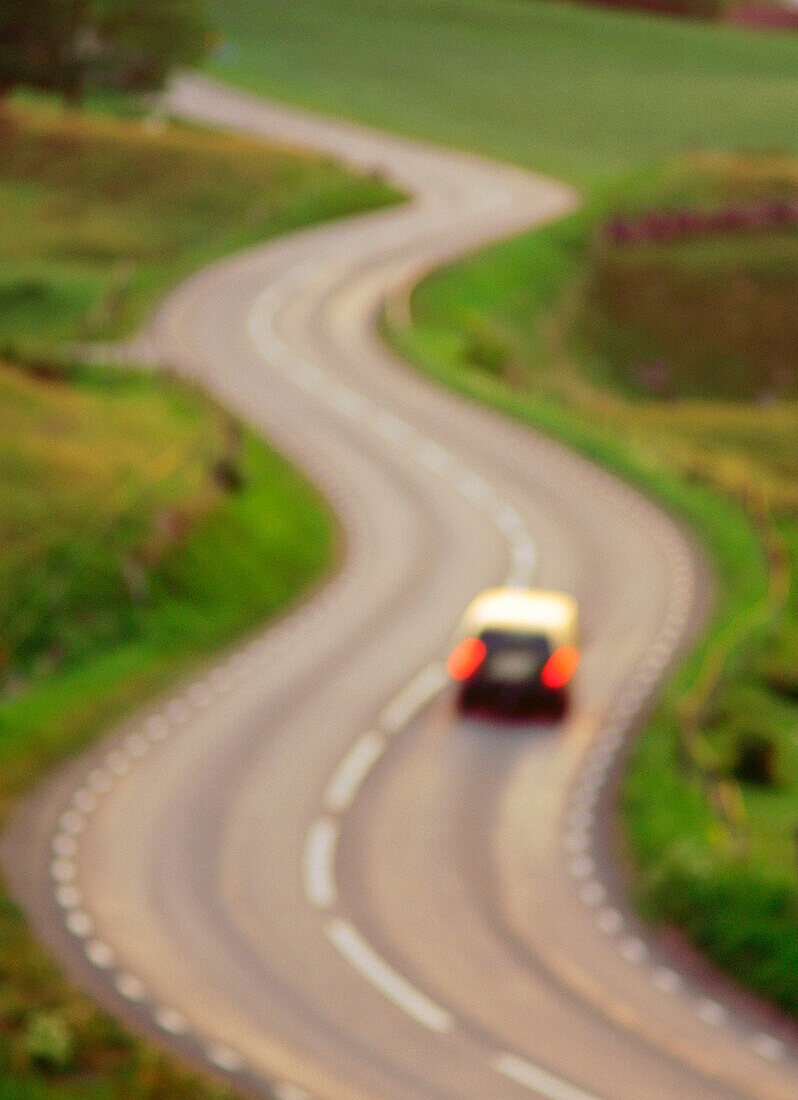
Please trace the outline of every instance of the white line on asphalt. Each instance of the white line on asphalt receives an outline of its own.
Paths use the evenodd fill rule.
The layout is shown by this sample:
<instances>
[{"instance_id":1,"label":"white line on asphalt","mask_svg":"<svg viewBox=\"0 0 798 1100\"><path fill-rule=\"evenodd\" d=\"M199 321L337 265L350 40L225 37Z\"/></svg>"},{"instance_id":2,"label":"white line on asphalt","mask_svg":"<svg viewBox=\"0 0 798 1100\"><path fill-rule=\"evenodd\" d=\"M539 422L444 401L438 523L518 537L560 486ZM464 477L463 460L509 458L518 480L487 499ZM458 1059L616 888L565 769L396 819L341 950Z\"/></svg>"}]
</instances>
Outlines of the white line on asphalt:
<instances>
[{"instance_id":1,"label":"white line on asphalt","mask_svg":"<svg viewBox=\"0 0 798 1100\"><path fill-rule=\"evenodd\" d=\"M598 1100L595 1094L589 1093L567 1082L515 1055L503 1052L494 1059L493 1068L504 1076L550 1100Z\"/></svg>"},{"instance_id":2,"label":"white line on asphalt","mask_svg":"<svg viewBox=\"0 0 798 1100\"><path fill-rule=\"evenodd\" d=\"M431 440L423 439L419 448L416 453L416 459L428 469L437 474L444 474L452 468L454 460L449 452Z\"/></svg>"},{"instance_id":3,"label":"white line on asphalt","mask_svg":"<svg viewBox=\"0 0 798 1100\"><path fill-rule=\"evenodd\" d=\"M65 909L72 909L78 906L82 903L82 896L80 890L72 884L68 883L57 888L55 896L58 905Z\"/></svg>"},{"instance_id":4,"label":"white line on asphalt","mask_svg":"<svg viewBox=\"0 0 798 1100\"><path fill-rule=\"evenodd\" d=\"M161 1028L175 1035L185 1035L189 1030L189 1026L188 1022L182 1014L176 1010L170 1007L161 1007L155 1010L154 1016L156 1024Z\"/></svg>"},{"instance_id":5,"label":"white line on asphalt","mask_svg":"<svg viewBox=\"0 0 798 1100\"><path fill-rule=\"evenodd\" d=\"M147 741L141 735L133 734L126 738L124 743L126 749L131 756L137 759L141 759L148 751L149 747Z\"/></svg>"},{"instance_id":6,"label":"white line on asphalt","mask_svg":"<svg viewBox=\"0 0 798 1100\"><path fill-rule=\"evenodd\" d=\"M68 929L76 936L83 938L90 936L94 930L94 922L90 915L79 909L72 909L68 914L65 922Z\"/></svg>"},{"instance_id":7,"label":"white line on asphalt","mask_svg":"<svg viewBox=\"0 0 798 1100\"><path fill-rule=\"evenodd\" d=\"M439 663L433 663L421 671L393 700L383 711L379 718L379 724L389 733L396 732L408 723L428 701L442 689L448 680L444 666Z\"/></svg>"},{"instance_id":8,"label":"white line on asphalt","mask_svg":"<svg viewBox=\"0 0 798 1100\"><path fill-rule=\"evenodd\" d=\"M311 1094L299 1086L289 1083L280 1083L272 1087L275 1100L311 1100Z\"/></svg>"},{"instance_id":9,"label":"white line on asphalt","mask_svg":"<svg viewBox=\"0 0 798 1100\"><path fill-rule=\"evenodd\" d=\"M480 476L466 469L457 478L453 483L455 488L472 503L481 507L493 504L498 500L496 492L492 486Z\"/></svg>"},{"instance_id":10,"label":"white line on asphalt","mask_svg":"<svg viewBox=\"0 0 798 1100\"><path fill-rule=\"evenodd\" d=\"M240 1072L244 1067L244 1063L243 1059L239 1053L226 1046L215 1044L207 1048L207 1057L214 1065L230 1073Z\"/></svg>"},{"instance_id":11,"label":"white line on asphalt","mask_svg":"<svg viewBox=\"0 0 798 1100\"><path fill-rule=\"evenodd\" d=\"M405 422L382 410L373 424L378 434L388 441L395 444L405 444L413 432Z\"/></svg>"},{"instance_id":12,"label":"white line on asphalt","mask_svg":"<svg viewBox=\"0 0 798 1100\"><path fill-rule=\"evenodd\" d=\"M120 994L129 1000L136 1002L144 1000L146 996L146 989L142 981L135 976L125 973L120 973L115 980L116 987Z\"/></svg>"},{"instance_id":13,"label":"white line on asphalt","mask_svg":"<svg viewBox=\"0 0 798 1100\"><path fill-rule=\"evenodd\" d=\"M59 820L62 829L67 833L71 835L77 835L83 831L85 827L85 820L81 814L73 810L66 810L61 816Z\"/></svg>"},{"instance_id":14,"label":"white line on asphalt","mask_svg":"<svg viewBox=\"0 0 798 1100\"><path fill-rule=\"evenodd\" d=\"M336 893L333 869L338 835L338 826L328 818L319 818L311 827L307 836L303 863L305 892L308 899L312 904L320 908L328 908L335 903Z\"/></svg>"},{"instance_id":15,"label":"white line on asphalt","mask_svg":"<svg viewBox=\"0 0 798 1100\"><path fill-rule=\"evenodd\" d=\"M355 969L399 1008L424 1026L441 1033L452 1031L454 1024L452 1016L409 983L374 952L352 925L341 919L337 918L330 921L326 928L327 935L340 952Z\"/></svg>"},{"instance_id":16,"label":"white line on asphalt","mask_svg":"<svg viewBox=\"0 0 798 1100\"><path fill-rule=\"evenodd\" d=\"M86 944L85 953L90 962L96 966L103 969L110 967L113 962L113 953L110 947L102 941L98 940L92 940Z\"/></svg>"},{"instance_id":17,"label":"white line on asphalt","mask_svg":"<svg viewBox=\"0 0 798 1100\"><path fill-rule=\"evenodd\" d=\"M344 416L352 418L362 417L368 408L368 403L357 393L346 386L338 384L328 398L328 403Z\"/></svg>"},{"instance_id":18,"label":"white line on asphalt","mask_svg":"<svg viewBox=\"0 0 798 1100\"><path fill-rule=\"evenodd\" d=\"M77 851L77 843L74 836L64 833L59 833L52 839L52 848L55 854L62 857L69 858L73 857Z\"/></svg>"},{"instance_id":19,"label":"white line on asphalt","mask_svg":"<svg viewBox=\"0 0 798 1100\"><path fill-rule=\"evenodd\" d=\"M752 1041L752 1049L762 1057L775 1062L783 1056L785 1048L783 1043L777 1039L764 1033L761 1033L756 1035Z\"/></svg>"},{"instance_id":20,"label":"white line on asphalt","mask_svg":"<svg viewBox=\"0 0 798 1100\"><path fill-rule=\"evenodd\" d=\"M363 782L373 766L385 750L386 744L385 738L377 732L369 731L361 736L341 762L327 785L324 796L325 805L332 813L348 809Z\"/></svg>"},{"instance_id":21,"label":"white line on asphalt","mask_svg":"<svg viewBox=\"0 0 798 1100\"><path fill-rule=\"evenodd\" d=\"M68 883L76 877L76 870L74 862L70 859L60 857L53 860L51 864L51 874L54 880L59 883Z\"/></svg>"},{"instance_id":22,"label":"white line on asphalt","mask_svg":"<svg viewBox=\"0 0 798 1100\"><path fill-rule=\"evenodd\" d=\"M97 802L96 795L92 792L85 788L80 788L74 793L72 801L77 810L84 814L92 812L96 808Z\"/></svg>"}]
</instances>

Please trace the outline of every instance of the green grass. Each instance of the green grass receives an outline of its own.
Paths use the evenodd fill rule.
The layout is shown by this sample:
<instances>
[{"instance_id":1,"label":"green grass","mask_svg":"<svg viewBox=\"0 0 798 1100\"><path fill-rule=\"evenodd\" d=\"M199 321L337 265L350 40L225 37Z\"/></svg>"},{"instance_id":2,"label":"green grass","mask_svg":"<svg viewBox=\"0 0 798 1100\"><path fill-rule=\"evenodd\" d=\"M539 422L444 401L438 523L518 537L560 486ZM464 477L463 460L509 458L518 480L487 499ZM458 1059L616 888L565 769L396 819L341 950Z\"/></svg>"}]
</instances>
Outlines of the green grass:
<instances>
[{"instance_id":1,"label":"green grass","mask_svg":"<svg viewBox=\"0 0 798 1100\"><path fill-rule=\"evenodd\" d=\"M60 341L109 339L131 331L158 295L180 276L224 254L326 218L357 212L398 199L397 192L375 178L358 179L327 160L277 149L244 138L172 125L152 132L145 120L124 120L97 113L80 113L26 100L9 104L0 120L3 153L0 170L0 347L30 351Z\"/></svg>"},{"instance_id":2,"label":"green grass","mask_svg":"<svg viewBox=\"0 0 798 1100\"><path fill-rule=\"evenodd\" d=\"M318 110L354 118L401 132L485 153L588 185L677 151L698 147L796 151L798 142L794 120L798 115L798 39L793 35L762 34L734 28L594 9L584 5L526 0L287 0L216 2L212 10L227 40L210 66L212 72L251 89Z\"/></svg>"},{"instance_id":3,"label":"green grass","mask_svg":"<svg viewBox=\"0 0 798 1100\"><path fill-rule=\"evenodd\" d=\"M623 385L625 362L609 340L598 349L585 343L585 292L597 254L592 243L609 210L641 201L664 201L674 172L646 170L613 196L606 194L563 221L500 245L426 279L410 297L412 324L405 329L396 322L407 310L387 308L387 328L397 347L435 379L562 439L627 477L690 521L717 564L720 581L718 609L707 638L670 683L634 749L621 795L621 810L636 877L634 891L641 908L654 920L675 922L742 981L797 1014L798 867L794 831L798 815L798 581L798 402L782 399L761 404L712 398L664 400L635 393ZM753 737L767 748L761 775L745 761L744 752ZM678 272L683 249L677 244L668 258ZM737 263L738 241L728 240L729 264ZM735 191L735 177L729 177L727 196ZM755 246L768 255L764 240Z\"/></svg>"},{"instance_id":4,"label":"green grass","mask_svg":"<svg viewBox=\"0 0 798 1100\"><path fill-rule=\"evenodd\" d=\"M798 228L769 229L750 225L747 229L704 232L680 240L613 243L603 225L590 244L585 274L576 302L574 326L584 341L582 358L591 362L603 380L612 381L628 392L654 391L662 396L765 400L798 394ZM656 188L647 174L636 191L628 186L615 207L631 225L650 213L722 211L733 201L742 215L753 201L798 200L798 162L793 158L715 156L683 156L658 174Z\"/></svg>"},{"instance_id":5,"label":"green grass","mask_svg":"<svg viewBox=\"0 0 798 1100\"><path fill-rule=\"evenodd\" d=\"M39 775L234 640L287 608L330 569L336 550L334 521L310 485L206 395L169 377L62 364L58 343L127 333L164 287L193 266L287 230L398 199L397 193L375 179L359 180L330 163L238 138L175 126L153 134L138 121L101 114L67 112L29 96L0 115L0 203L0 348L18 352L0 361L0 829L16 799ZM122 1030L69 984L29 935L20 912L0 888L0 1098L83 1100L218 1100L229 1095Z\"/></svg>"}]
</instances>

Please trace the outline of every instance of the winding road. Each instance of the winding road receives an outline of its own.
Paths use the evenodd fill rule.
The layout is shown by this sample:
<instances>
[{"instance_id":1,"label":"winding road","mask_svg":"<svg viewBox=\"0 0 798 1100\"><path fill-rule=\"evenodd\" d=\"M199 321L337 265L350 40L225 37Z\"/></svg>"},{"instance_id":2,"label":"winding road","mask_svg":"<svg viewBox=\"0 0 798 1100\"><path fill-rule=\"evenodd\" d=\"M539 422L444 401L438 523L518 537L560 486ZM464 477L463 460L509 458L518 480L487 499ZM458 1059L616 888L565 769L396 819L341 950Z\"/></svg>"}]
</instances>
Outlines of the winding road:
<instances>
[{"instance_id":1,"label":"winding road","mask_svg":"<svg viewBox=\"0 0 798 1100\"><path fill-rule=\"evenodd\" d=\"M723 1002L698 975L682 972L647 939L623 904L610 806L629 730L706 613L707 569L679 525L633 491L550 440L426 383L379 341L375 323L384 298L444 261L568 211L577 197L565 187L510 167L269 105L199 78L185 76L168 93L171 111L325 153L395 181L413 197L402 206L306 231L214 265L177 288L140 338L137 351L178 366L263 432L319 485L338 513L345 552L337 574L305 604L58 774L23 807L5 845L6 870L35 925L68 968L112 1010L250 1093L288 1100L708 1100L798 1097L798 1065L775 1018ZM503 580L571 590L583 609L585 648L573 713L564 727L505 727L456 718L442 667L451 630L473 594Z\"/></svg>"}]
</instances>

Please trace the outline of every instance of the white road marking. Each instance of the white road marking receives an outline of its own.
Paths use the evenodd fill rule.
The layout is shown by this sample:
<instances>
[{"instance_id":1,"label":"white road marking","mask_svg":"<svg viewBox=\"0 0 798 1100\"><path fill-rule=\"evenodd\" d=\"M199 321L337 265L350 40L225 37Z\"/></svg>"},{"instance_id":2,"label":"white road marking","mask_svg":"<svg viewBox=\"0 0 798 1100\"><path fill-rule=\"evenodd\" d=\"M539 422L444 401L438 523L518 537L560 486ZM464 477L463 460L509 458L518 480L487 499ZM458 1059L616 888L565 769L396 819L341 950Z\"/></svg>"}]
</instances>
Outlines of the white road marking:
<instances>
[{"instance_id":1,"label":"white road marking","mask_svg":"<svg viewBox=\"0 0 798 1100\"><path fill-rule=\"evenodd\" d=\"M77 887L70 883L65 885L59 886L55 894L56 900L59 906L65 909L71 909L79 906L82 902L82 896L80 891Z\"/></svg>"},{"instance_id":2,"label":"white road marking","mask_svg":"<svg viewBox=\"0 0 798 1100\"><path fill-rule=\"evenodd\" d=\"M299 1086L289 1083L281 1083L273 1086L273 1091L275 1100L311 1100L311 1094Z\"/></svg>"},{"instance_id":3,"label":"white road marking","mask_svg":"<svg viewBox=\"0 0 798 1100\"><path fill-rule=\"evenodd\" d=\"M140 735L134 734L127 737L124 742L127 752L136 759L142 758L148 751L148 742Z\"/></svg>"},{"instance_id":4,"label":"white road marking","mask_svg":"<svg viewBox=\"0 0 798 1100\"><path fill-rule=\"evenodd\" d=\"M594 873L595 867L593 859L589 855L582 854L573 859L569 865L569 870L571 875L576 878L581 879L589 878Z\"/></svg>"},{"instance_id":5,"label":"white road marking","mask_svg":"<svg viewBox=\"0 0 798 1100\"><path fill-rule=\"evenodd\" d=\"M645 958L648 952L647 945L639 938L630 936L623 940L619 949L621 953L628 961L636 963L641 963Z\"/></svg>"},{"instance_id":6,"label":"white road marking","mask_svg":"<svg viewBox=\"0 0 798 1100\"><path fill-rule=\"evenodd\" d=\"M608 908L600 911L596 919L597 925L601 931L608 935L616 935L623 928L623 916L616 910Z\"/></svg>"},{"instance_id":7,"label":"white road marking","mask_svg":"<svg viewBox=\"0 0 798 1100\"><path fill-rule=\"evenodd\" d=\"M449 680L443 664L434 663L422 670L394 699L384 710L380 716L379 723L388 733L394 733L403 727L421 710L423 706L441 690Z\"/></svg>"},{"instance_id":8,"label":"white road marking","mask_svg":"<svg viewBox=\"0 0 798 1100\"><path fill-rule=\"evenodd\" d=\"M341 919L337 918L330 921L326 928L327 935L339 951L356 970L399 1008L424 1026L441 1033L450 1032L455 1025L451 1015L432 1001L408 982L375 953L352 925Z\"/></svg>"},{"instance_id":9,"label":"white road marking","mask_svg":"<svg viewBox=\"0 0 798 1100\"><path fill-rule=\"evenodd\" d=\"M67 883L74 879L76 875L76 870L74 862L70 859L64 858L56 858L51 864L51 874L54 880L60 883Z\"/></svg>"},{"instance_id":10,"label":"white road marking","mask_svg":"<svg viewBox=\"0 0 798 1100\"><path fill-rule=\"evenodd\" d=\"M780 1041L773 1037L764 1033L760 1033L755 1036L752 1042L752 1049L761 1056L774 1062L784 1056L784 1044Z\"/></svg>"},{"instance_id":11,"label":"white road marking","mask_svg":"<svg viewBox=\"0 0 798 1100\"><path fill-rule=\"evenodd\" d=\"M94 793L84 788L80 788L75 793L72 800L77 810L84 814L92 812L98 803Z\"/></svg>"},{"instance_id":12,"label":"white road marking","mask_svg":"<svg viewBox=\"0 0 798 1100\"><path fill-rule=\"evenodd\" d=\"M583 902L590 906L598 906L602 904L606 898L606 891L603 885L596 880L589 880L582 888L580 892L580 896Z\"/></svg>"},{"instance_id":13,"label":"white road marking","mask_svg":"<svg viewBox=\"0 0 798 1100\"><path fill-rule=\"evenodd\" d=\"M240 1054L228 1047L221 1045L212 1045L207 1050L207 1056L210 1062L219 1068L228 1072L234 1073L242 1070L244 1066L244 1061Z\"/></svg>"},{"instance_id":14,"label":"white road marking","mask_svg":"<svg viewBox=\"0 0 798 1100\"><path fill-rule=\"evenodd\" d=\"M328 403L344 416L355 419L364 415L368 408L368 403L356 392L341 384L337 385L328 399Z\"/></svg>"},{"instance_id":15,"label":"white road marking","mask_svg":"<svg viewBox=\"0 0 798 1100\"><path fill-rule=\"evenodd\" d=\"M520 534L524 534L526 529L525 523L519 512L511 506L502 502L494 516L494 521L508 537L515 538Z\"/></svg>"},{"instance_id":16,"label":"white road marking","mask_svg":"<svg viewBox=\"0 0 798 1100\"><path fill-rule=\"evenodd\" d=\"M156 716L149 719L146 724L147 735L153 741L158 741L163 739L168 736L170 729L168 722L162 717ZM179 721L185 719L180 716L188 717L189 712L186 704L179 700L174 700L166 707L169 714Z\"/></svg>"},{"instance_id":17,"label":"white road marking","mask_svg":"<svg viewBox=\"0 0 798 1100\"><path fill-rule=\"evenodd\" d=\"M362 735L339 765L328 784L324 796L325 805L331 812L338 812L348 809L364 780L385 749L386 741L382 735L372 730Z\"/></svg>"},{"instance_id":18,"label":"white road marking","mask_svg":"<svg viewBox=\"0 0 798 1100\"><path fill-rule=\"evenodd\" d=\"M423 439L415 456L426 468L437 474L444 474L452 468L454 460L449 452L431 440Z\"/></svg>"},{"instance_id":19,"label":"white road marking","mask_svg":"<svg viewBox=\"0 0 798 1100\"><path fill-rule=\"evenodd\" d=\"M493 1068L504 1076L550 1100L598 1100L596 1095L583 1090L515 1055L503 1052L493 1060Z\"/></svg>"},{"instance_id":20,"label":"white road marking","mask_svg":"<svg viewBox=\"0 0 798 1100\"><path fill-rule=\"evenodd\" d=\"M669 968L663 967L659 967L655 972L652 979L654 985L659 991L670 994L674 993L681 987L681 978L679 974Z\"/></svg>"},{"instance_id":21,"label":"white road marking","mask_svg":"<svg viewBox=\"0 0 798 1100\"><path fill-rule=\"evenodd\" d=\"M462 471L453 483L456 489L472 503L480 507L490 504L497 500L497 495L493 487L480 476L467 469Z\"/></svg>"},{"instance_id":22,"label":"white road marking","mask_svg":"<svg viewBox=\"0 0 798 1100\"><path fill-rule=\"evenodd\" d=\"M168 1007L157 1008L154 1014L154 1018L157 1025L164 1030L175 1035L183 1035L187 1033L189 1029L188 1023L184 1016L175 1009Z\"/></svg>"},{"instance_id":23,"label":"white road marking","mask_svg":"<svg viewBox=\"0 0 798 1100\"><path fill-rule=\"evenodd\" d=\"M77 851L77 843L73 836L68 834L60 833L55 836L52 841L52 847L55 854L59 856L68 858L74 856Z\"/></svg>"},{"instance_id":24,"label":"white road marking","mask_svg":"<svg viewBox=\"0 0 798 1100\"><path fill-rule=\"evenodd\" d=\"M181 724L188 720L191 714L191 709L185 701L180 699L176 699L169 703L166 709L170 719L176 723ZM165 736L169 732L167 723L162 723L162 729L156 733L153 727L153 723L148 723L148 731L154 739Z\"/></svg>"},{"instance_id":25,"label":"white road marking","mask_svg":"<svg viewBox=\"0 0 798 1100\"><path fill-rule=\"evenodd\" d=\"M566 834L563 840L563 845L567 851L577 854L578 853L586 852L591 847L591 839L589 834L581 832L571 833Z\"/></svg>"},{"instance_id":26,"label":"white road marking","mask_svg":"<svg viewBox=\"0 0 798 1100\"><path fill-rule=\"evenodd\" d=\"M188 688L187 695L194 706L198 709L204 709L210 705L213 700L213 693L205 683L196 683Z\"/></svg>"},{"instance_id":27,"label":"white road marking","mask_svg":"<svg viewBox=\"0 0 798 1100\"><path fill-rule=\"evenodd\" d=\"M725 1007L716 1002L709 999L705 999L699 1002L696 1011L700 1019L711 1026L718 1027L722 1026L728 1019L728 1013Z\"/></svg>"},{"instance_id":28,"label":"white road marking","mask_svg":"<svg viewBox=\"0 0 798 1100\"><path fill-rule=\"evenodd\" d=\"M110 947L102 941L98 940L93 940L86 944L85 953L90 962L96 966L103 969L110 967L112 965L114 956Z\"/></svg>"},{"instance_id":29,"label":"white road marking","mask_svg":"<svg viewBox=\"0 0 798 1100\"><path fill-rule=\"evenodd\" d=\"M336 890L334 876L334 865L338 834L338 825L328 818L319 818L311 827L307 836L303 865L305 894L314 907L328 908L334 904L336 899Z\"/></svg>"},{"instance_id":30,"label":"white road marking","mask_svg":"<svg viewBox=\"0 0 798 1100\"><path fill-rule=\"evenodd\" d=\"M88 784L95 793L107 793L111 788L112 784L111 780L106 771L100 768L95 768L90 773L88 777Z\"/></svg>"},{"instance_id":31,"label":"white road marking","mask_svg":"<svg viewBox=\"0 0 798 1100\"><path fill-rule=\"evenodd\" d=\"M116 776L121 776L127 773L130 768L130 763L126 756L118 750L114 750L107 755L106 762L107 766Z\"/></svg>"},{"instance_id":32,"label":"white road marking","mask_svg":"<svg viewBox=\"0 0 798 1100\"><path fill-rule=\"evenodd\" d=\"M143 982L135 976L125 973L121 973L117 976L115 984L118 991L121 995L127 999L135 1002L139 1002L144 1000L146 996L146 989Z\"/></svg>"},{"instance_id":33,"label":"white road marking","mask_svg":"<svg viewBox=\"0 0 798 1100\"><path fill-rule=\"evenodd\" d=\"M85 819L81 814L73 810L67 810L61 816L59 820L62 829L67 833L74 836L82 832L85 827Z\"/></svg>"},{"instance_id":34,"label":"white road marking","mask_svg":"<svg viewBox=\"0 0 798 1100\"><path fill-rule=\"evenodd\" d=\"M90 935L94 932L94 922L90 915L83 910L75 909L67 915L65 923L70 932L79 937L84 938Z\"/></svg>"},{"instance_id":35,"label":"white road marking","mask_svg":"<svg viewBox=\"0 0 798 1100\"><path fill-rule=\"evenodd\" d=\"M379 435L388 441L395 444L404 444L413 433L411 428L404 422L389 413L382 411L375 422L374 426Z\"/></svg>"}]
</instances>

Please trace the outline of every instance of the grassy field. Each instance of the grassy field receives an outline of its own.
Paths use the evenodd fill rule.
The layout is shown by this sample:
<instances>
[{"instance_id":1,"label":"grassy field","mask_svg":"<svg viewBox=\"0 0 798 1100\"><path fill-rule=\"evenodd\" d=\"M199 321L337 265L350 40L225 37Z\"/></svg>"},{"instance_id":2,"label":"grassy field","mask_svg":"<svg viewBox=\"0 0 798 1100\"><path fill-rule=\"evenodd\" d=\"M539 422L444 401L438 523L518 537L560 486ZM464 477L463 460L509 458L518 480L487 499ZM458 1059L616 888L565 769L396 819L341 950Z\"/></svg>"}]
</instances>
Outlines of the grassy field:
<instances>
[{"instance_id":1,"label":"grassy field","mask_svg":"<svg viewBox=\"0 0 798 1100\"><path fill-rule=\"evenodd\" d=\"M5 216L0 220L0 346L30 352L57 341L107 339L129 332L160 292L182 274L231 251L329 217L369 208L397 199L396 193L375 179L358 180L328 161L287 151L266 150L260 143L231 135L207 133L175 125L153 130L147 120L128 120L17 103L7 108L0 122L3 156L0 162L0 202Z\"/></svg>"},{"instance_id":2,"label":"grassy field","mask_svg":"<svg viewBox=\"0 0 798 1100\"><path fill-rule=\"evenodd\" d=\"M798 226L784 219L798 199L798 160L786 157L757 158L705 153L680 158L634 189L627 188L623 201L615 204L616 214L594 236L588 251L586 276L575 300L575 327L582 338L582 360L592 360L599 377L634 394L762 401L798 396ZM643 239L623 239L634 232Z\"/></svg>"},{"instance_id":3,"label":"grassy field","mask_svg":"<svg viewBox=\"0 0 798 1100\"><path fill-rule=\"evenodd\" d=\"M223 646L289 606L328 570L335 557L335 521L299 475L210 399L173 378L60 364L56 343L122 334L139 318L162 288L188 268L285 230L395 200L396 194L375 180L357 180L330 163L230 137L173 126L153 132L141 121L63 111L29 103L11 104L0 120L0 203L0 349L0 506L0 828L16 798L38 775ZM115 1025L69 984L29 936L20 912L0 889L0 1099L5 1100L215 1100L228 1095L220 1086L199 1079Z\"/></svg>"},{"instance_id":4,"label":"grassy field","mask_svg":"<svg viewBox=\"0 0 798 1100\"><path fill-rule=\"evenodd\" d=\"M293 0L239 0L234 4L216 0L213 15L227 37L211 67L213 72L252 89L300 104L506 159L583 184L591 184L673 152L697 147L798 150L798 81L798 38L668 19L597 10L582 5L528 0Z\"/></svg>"},{"instance_id":5,"label":"grassy field","mask_svg":"<svg viewBox=\"0 0 798 1100\"><path fill-rule=\"evenodd\" d=\"M502 245L426 280L411 297L412 326L390 331L399 348L436 378L574 444L637 482L690 519L719 565L721 586L718 616L706 641L670 685L634 751L622 793L622 811L636 873L634 889L641 907L652 919L676 923L743 981L798 1014L797 917L798 876L794 832L798 809L798 581L798 401L769 391L760 401L728 400L727 379L701 375L701 398L663 397L630 384L623 342L613 343L594 322L596 272L609 262L602 230L610 213L671 205L682 162L631 180L612 198L604 196L567 220ZM690 201L712 189L726 201L738 193L742 178L763 164L724 157L701 174L699 161L690 166ZM625 322L649 358L659 348L638 310L630 309L626 284L618 281L614 297L604 289L601 308L623 312ZM712 240L713 262L705 273L708 306L723 270L738 278L740 240ZM675 281L695 275L682 243L655 246ZM781 233L775 233L771 252L767 235L748 239L744 253L782 264ZM788 310L798 275L798 263L775 283L795 343L796 314ZM744 380L745 328L729 347L729 361ZM642 276L634 295L654 294L659 284ZM710 311L701 319L711 331L718 318ZM673 339L691 337L674 323Z\"/></svg>"}]
</instances>

